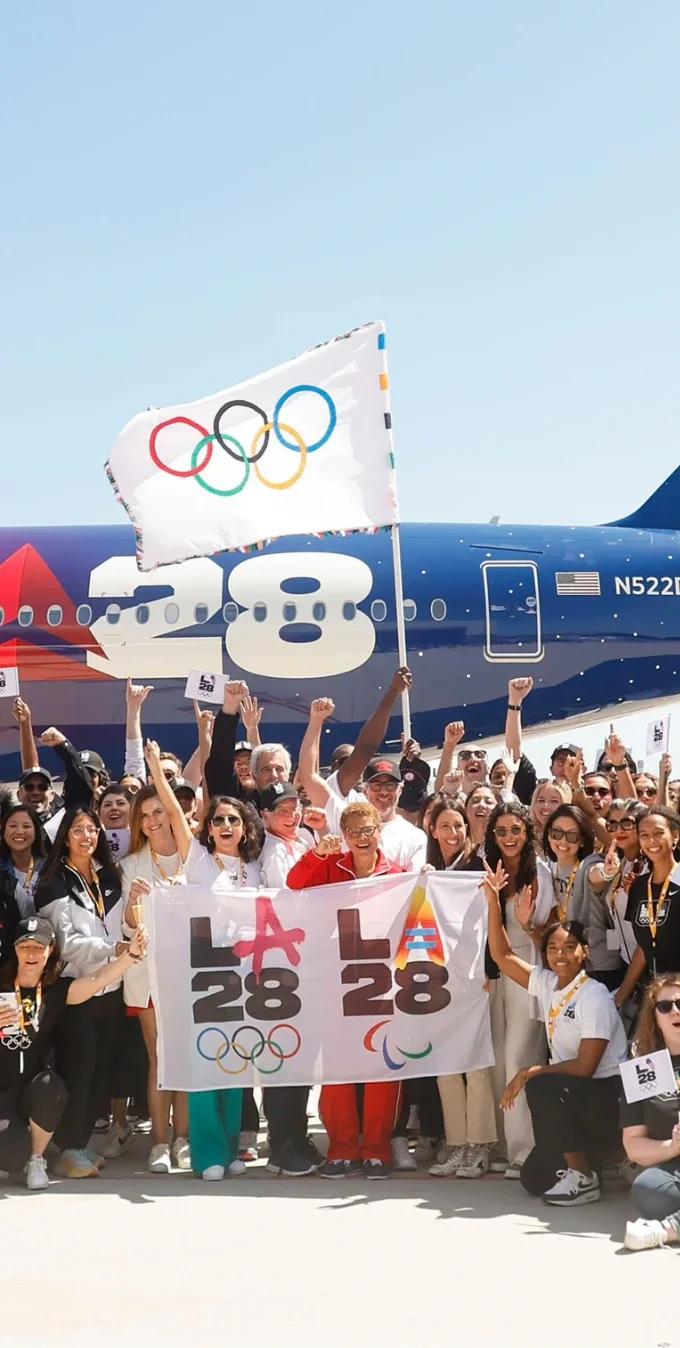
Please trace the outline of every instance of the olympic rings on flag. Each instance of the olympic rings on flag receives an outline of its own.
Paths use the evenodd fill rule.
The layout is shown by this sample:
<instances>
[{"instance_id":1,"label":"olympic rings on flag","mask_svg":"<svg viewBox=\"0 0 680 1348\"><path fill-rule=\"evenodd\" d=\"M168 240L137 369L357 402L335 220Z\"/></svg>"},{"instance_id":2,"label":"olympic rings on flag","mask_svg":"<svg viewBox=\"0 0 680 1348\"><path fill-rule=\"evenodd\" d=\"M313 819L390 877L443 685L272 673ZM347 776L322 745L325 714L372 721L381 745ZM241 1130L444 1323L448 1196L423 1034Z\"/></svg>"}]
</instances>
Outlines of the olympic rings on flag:
<instances>
[{"instance_id":1,"label":"olympic rings on flag","mask_svg":"<svg viewBox=\"0 0 680 1348\"><path fill-rule=\"evenodd\" d=\"M301 1035L295 1026L287 1023L279 1023L270 1030L266 1039L260 1027L245 1024L239 1027L231 1037L218 1026L209 1026L200 1031L196 1043L197 1052L206 1061L215 1062L222 1072L229 1075L238 1075L246 1071L249 1063L261 1074L270 1075L277 1073L283 1068L283 1062L295 1056L301 1048ZM284 1052L279 1043L273 1039L273 1035L280 1030L290 1030L295 1037L296 1042L290 1052ZM216 1033L222 1037L222 1042L215 1054L211 1055L203 1049L202 1044L205 1034ZM273 1058L278 1060L273 1068L261 1066L258 1061L266 1049L270 1051ZM250 1031L259 1038L250 1049L239 1041L245 1031ZM231 1050L243 1064L233 1069L225 1066L224 1062Z\"/></svg>"},{"instance_id":2,"label":"olympic rings on flag","mask_svg":"<svg viewBox=\"0 0 680 1348\"><path fill-rule=\"evenodd\" d=\"M337 424L336 407L330 395L319 386L300 384L290 388L278 399L270 421L263 409L248 400L235 399L225 402L215 414L212 432L189 418L182 416L172 417L152 429L149 439L150 457L157 468L172 476L185 479L193 478L202 489L220 497L230 497L240 494L247 484L252 464L256 476L263 486L279 491L289 489L300 479L306 466L308 455L320 448L328 441ZM323 435L311 444L307 445L298 431L292 426L279 420L281 409L287 400L300 393L318 394L326 404L329 416L328 425ZM157 448L157 438L162 430L174 424L186 425L199 432L200 437L192 451L190 469L176 469L163 462ZM282 446L300 455L299 468L284 482L274 482L265 477L257 466L268 448L272 430ZM244 466L244 476L234 488L222 489L210 485L202 476L212 459L215 443L237 462L242 461ZM243 407L262 417L262 425L252 438L249 454L234 436L221 429L220 422L225 413L234 407Z\"/></svg>"}]
</instances>

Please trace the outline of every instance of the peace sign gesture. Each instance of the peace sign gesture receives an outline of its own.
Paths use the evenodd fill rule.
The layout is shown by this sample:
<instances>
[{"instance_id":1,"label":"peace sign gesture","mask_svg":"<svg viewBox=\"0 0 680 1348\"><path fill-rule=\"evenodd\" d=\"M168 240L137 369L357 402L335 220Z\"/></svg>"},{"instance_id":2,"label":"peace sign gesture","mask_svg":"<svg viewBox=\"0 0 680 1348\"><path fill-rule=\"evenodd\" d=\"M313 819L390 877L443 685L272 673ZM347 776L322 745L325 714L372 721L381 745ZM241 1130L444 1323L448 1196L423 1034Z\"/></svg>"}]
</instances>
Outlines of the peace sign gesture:
<instances>
[{"instance_id":1,"label":"peace sign gesture","mask_svg":"<svg viewBox=\"0 0 680 1348\"><path fill-rule=\"evenodd\" d=\"M484 864L486 875L480 882L484 889L487 902L492 903L499 900L500 894L503 888L507 885L509 877L504 869L501 861L499 861L494 872L484 858Z\"/></svg>"}]
</instances>

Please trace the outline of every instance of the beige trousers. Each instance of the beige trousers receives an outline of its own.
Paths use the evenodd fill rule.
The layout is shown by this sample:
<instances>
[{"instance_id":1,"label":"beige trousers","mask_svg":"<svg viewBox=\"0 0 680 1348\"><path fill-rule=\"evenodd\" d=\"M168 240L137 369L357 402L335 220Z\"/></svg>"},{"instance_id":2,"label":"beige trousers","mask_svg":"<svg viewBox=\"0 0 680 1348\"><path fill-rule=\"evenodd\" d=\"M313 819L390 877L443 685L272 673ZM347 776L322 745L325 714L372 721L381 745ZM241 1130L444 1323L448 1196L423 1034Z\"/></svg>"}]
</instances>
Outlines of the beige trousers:
<instances>
[{"instance_id":1,"label":"beige trousers","mask_svg":"<svg viewBox=\"0 0 680 1348\"><path fill-rule=\"evenodd\" d=\"M460 1074L441 1076L437 1078L444 1120L446 1143L452 1147L470 1143L494 1143L498 1139L494 1111L494 1099L491 1067Z\"/></svg>"},{"instance_id":2,"label":"beige trousers","mask_svg":"<svg viewBox=\"0 0 680 1348\"><path fill-rule=\"evenodd\" d=\"M507 1084L520 1068L547 1062L547 1041L542 1021L534 1020L530 1016L531 1000L525 990L501 974L500 979L491 981L491 1026L495 1065L492 1071L498 1140L505 1139L508 1162L512 1165L522 1164L534 1146L533 1127L524 1089L516 1098L512 1109L502 1112L499 1107L500 1098Z\"/></svg>"}]
</instances>

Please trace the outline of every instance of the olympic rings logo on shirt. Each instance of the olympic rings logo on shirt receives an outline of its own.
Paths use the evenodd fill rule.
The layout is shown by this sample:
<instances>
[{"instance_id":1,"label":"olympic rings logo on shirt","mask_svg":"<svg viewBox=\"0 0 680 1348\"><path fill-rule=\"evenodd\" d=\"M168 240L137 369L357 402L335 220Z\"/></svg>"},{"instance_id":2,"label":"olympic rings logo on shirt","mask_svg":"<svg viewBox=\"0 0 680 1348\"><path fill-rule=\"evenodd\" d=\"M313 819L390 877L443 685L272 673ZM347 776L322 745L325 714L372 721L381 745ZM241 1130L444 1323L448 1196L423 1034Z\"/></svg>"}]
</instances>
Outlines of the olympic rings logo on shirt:
<instances>
[{"instance_id":1,"label":"olympic rings logo on shirt","mask_svg":"<svg viewBox=\"0 0 680 1348\"><path fill-rule=\"evenodd\" d=\"M233 399L224 403L215 414L212 431L186 416L176 416L162 422L152 430L149 439L149 452L152 460L158 469L174 477L186 479L192 478L206 491L217 496L228 497L237 495L246 487L252 467L258 480L265 486L275 490L287 490L301 478L309 455L319 449L329 440L337 423L337 412L333 399L322 387L308 384L299 384L290 388L278 399L270 420L262 407L243 399ZM326 404L329 418L326 431L315 441L307 445L297 430L280 419L281 410L288 399L299 393L317 394ZM200 436L192 452L190 469L172 468L161 460L157 447L157 439L162 429L175 424L186 425L195 430ZM289 478L281 482L273 482L265 477L258 466L268 448L272 431L282 446L300 455L300 464ZM243 478L234 488L221 489L207 483L202 476L212 459L215 442L229 456L243 465ZM220 428L221 419L233 407L245 407L262 418L262 424L252 437L249 455L238 439Z\"/></svg>"},{"instance_id":2,"label":"olympic rings logo on shirt","mask_svg":"<svg viewBox=\"0 0 680 1348\"><path fill-rule=\"evenodd\" d=\"M204 1028L197 1037L196 1048L201 1057L210 1062L216 1062L221 1071L229 1075L239 1075L247 1069L249 1062L254 1068L257 1062L257 1071L262 1074L271 1075L280 1071L283 1066L283 1062L295 1056L301 1049L301 1035L295 1026L287 1023L280 1023L271 1028L266 1038L257 1026L245 1024L238 1028L231 1037L219 1027L211 1026ZM280 1045L273 1039L273 1035L282 1030L289 1030L295 1037L296 1042L290 1052L284 1052ZM202 1046L203 1037L210 1034L221 1035L222 1043L212 1055L205 1051ZM258 1060L266 1050L277 1060L275 1067L264 1067ZM224 1065L224 1061L231 1051L243 1063L240 1067L231 1068ZM249 1031L258 1037L250 1048L240 1040L243 1033Z\"/></svg>"}]
</instances>

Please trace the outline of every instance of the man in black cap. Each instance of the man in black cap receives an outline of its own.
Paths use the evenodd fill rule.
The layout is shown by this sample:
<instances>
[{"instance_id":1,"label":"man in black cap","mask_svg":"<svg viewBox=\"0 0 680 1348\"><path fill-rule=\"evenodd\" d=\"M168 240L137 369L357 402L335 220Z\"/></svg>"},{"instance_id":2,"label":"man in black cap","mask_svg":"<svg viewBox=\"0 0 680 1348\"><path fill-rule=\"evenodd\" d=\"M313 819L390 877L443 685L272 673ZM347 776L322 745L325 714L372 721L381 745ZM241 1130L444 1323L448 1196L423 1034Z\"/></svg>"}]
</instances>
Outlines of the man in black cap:
<instances>
[{"instance_id":1,"label":"man in black cap","mask_svg":"<svg viewBox=\"0 0 680 1348\"><path fill-rule=\"evenodd\" d=\"M576 756L579 751L578 747L570 743L561 743L554 749L550 759L552 776L556 781L563 782L567 782L566 770L570 759Z\"/></svg>"},{"instance_id":2,"label":"man in black cap","mask_svg":"<svg viewBox=\"0 0 680 1348\"><path fill-rule=\"evenodd\" d=\"M23 771L19 779L17 795L20 803L34 808L44 822L49 819L55 811L55 796L52 783L52 777L48 770L38 766ZM56 807L61 809L61 801Z\"/></svg>"}]
</instances>

